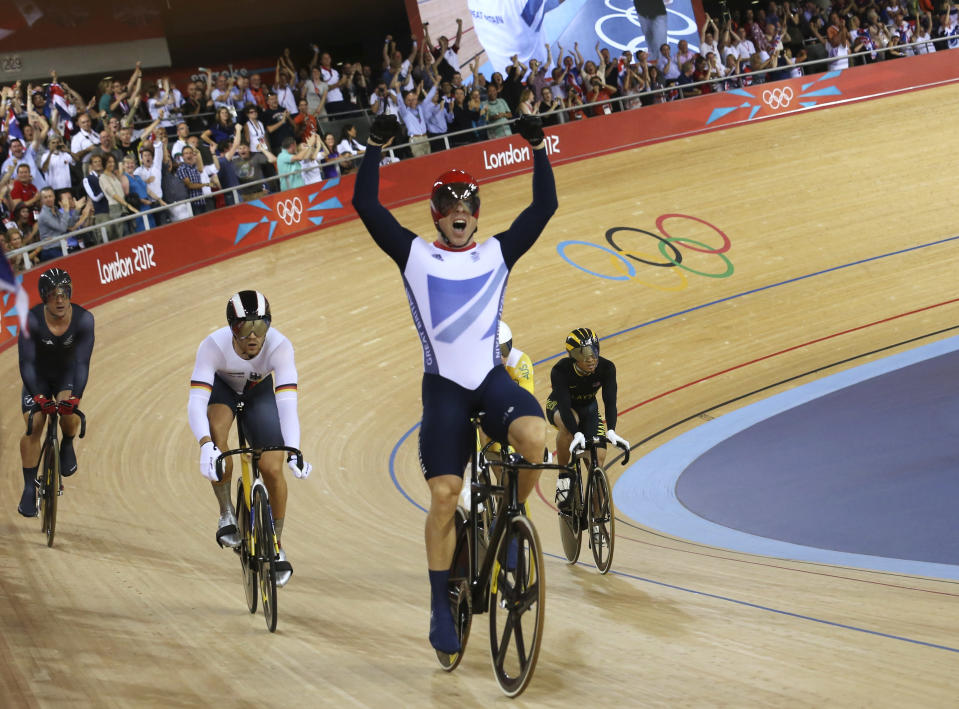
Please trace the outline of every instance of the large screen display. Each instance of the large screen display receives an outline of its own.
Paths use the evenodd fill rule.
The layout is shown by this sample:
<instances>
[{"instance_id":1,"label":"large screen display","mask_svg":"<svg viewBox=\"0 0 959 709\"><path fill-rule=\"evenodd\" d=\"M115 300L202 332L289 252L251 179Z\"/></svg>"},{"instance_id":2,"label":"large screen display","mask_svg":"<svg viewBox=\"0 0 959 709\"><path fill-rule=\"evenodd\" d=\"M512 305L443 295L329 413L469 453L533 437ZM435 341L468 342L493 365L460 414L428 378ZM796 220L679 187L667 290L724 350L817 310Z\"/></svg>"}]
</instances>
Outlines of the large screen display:
<instances>
[{"instance_id":1,"label":"large screen display","mask_svg":"<svg viewBox=\"0 0 959 709\"><path fill-rule=\"evenodd\" d=\"M514 54L526 65L531 57L545 62L547 44L551 47L554 65L561 46L564 53L571 52L577 44L583 59L596 61L596 44L609 49L614 59L625 51L648 50L648 42L658 34L673 47L684 38L694 52L698 50L699 36L695 18L693 0L584 0L419 0L418 7L422 22L427 23L430 39L436 45L440 36L446 36L452 45L456 35L456 18L463 19L463 33L458 57L464 76L471 61L478 58L481 71L488 76L494 71L503 72ZM654 17L640 18L636 7ZM647 38L644 29L652 36Z\"/></svg>"}]
</instances>

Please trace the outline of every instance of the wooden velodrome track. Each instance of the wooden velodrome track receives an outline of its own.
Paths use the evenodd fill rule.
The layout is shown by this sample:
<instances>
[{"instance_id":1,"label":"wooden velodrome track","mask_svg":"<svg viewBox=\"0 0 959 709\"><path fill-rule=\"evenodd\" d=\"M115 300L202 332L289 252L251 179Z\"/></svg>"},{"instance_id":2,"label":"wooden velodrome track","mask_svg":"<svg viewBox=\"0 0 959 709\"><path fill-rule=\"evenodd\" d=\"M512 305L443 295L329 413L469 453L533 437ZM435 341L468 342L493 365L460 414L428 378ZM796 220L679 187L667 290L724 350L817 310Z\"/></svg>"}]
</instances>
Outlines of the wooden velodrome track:
<instances>
[{"instance_id":1,"label":"wooden velodrome track","mask_svg":"<svg viewBox=\"0 0 959 709\"><path fill-rule=\"evenodd\" d=\"M504 701L490 672L486 615L477 617L464 662L452 676L441 671L427 642L427 588L422 535L427 491L416 462L414 427L419 418L421 356L396 268L355 221L192 272L96 308L97 341L87 398L88 438L79 445L80 469L61 499L56 547L45 547L37 522L15 515L19 491L19 388L15 349L0 353L3 478L0 495L0 707L484 706ZM948 126L959 110L958 84L675 140L556 168L561 210L512 275L504 311L518 346L538 361L555 355L570 328L587 324L606 336L604 351L619 367L620 433L636 443L636 457L708 418L818 376L880 356L852 358L955 326L959 244L951 241L832 271L839 266L956 236L953 172L943 158L959 151L959 136ZM518 706L955 706L959 587L953 582L751 556L668 537L620 514L614 572L602 578L590 564L568 567L562 560L554 509L537 496L530 507L548 555L545 643L531 684ZM254 286L272 300L275 324L297 347L304 448L316 469L308 481L292 481L284 542L297 573L280 597L277 634L245 610L236 557L214 544L215 500L197 469L197 451L185 419L188 382L197 343L221 323L228 294ZM674 212L708 221L730 237L734 274L722 279L688 274L685 287L678 269L635 264L635 278L609 281L575 268L557 254L560 241L605 243L605 230L621 225L655 232L657 216ZM529 193L529 175L483 185L482 234L505 228ZM693 219L669 218L662 225L671 234L719 247L719 234ZM606 252L575 244L564 252L583 267L609 276L619 273ZM425 202L397 209L399 221L426 235L431 229ZM720 257L683 247L683 264L701 272L723 272ZM662 263L652 237L619 233L619 245ZM537 396L546 399L549 362L536 369ZM542 494L551 501L554 479L543 477ZM707 409L708 414L654 434ZM669 317L738 294L747 295Z\"/></svg>"}]
</instances>

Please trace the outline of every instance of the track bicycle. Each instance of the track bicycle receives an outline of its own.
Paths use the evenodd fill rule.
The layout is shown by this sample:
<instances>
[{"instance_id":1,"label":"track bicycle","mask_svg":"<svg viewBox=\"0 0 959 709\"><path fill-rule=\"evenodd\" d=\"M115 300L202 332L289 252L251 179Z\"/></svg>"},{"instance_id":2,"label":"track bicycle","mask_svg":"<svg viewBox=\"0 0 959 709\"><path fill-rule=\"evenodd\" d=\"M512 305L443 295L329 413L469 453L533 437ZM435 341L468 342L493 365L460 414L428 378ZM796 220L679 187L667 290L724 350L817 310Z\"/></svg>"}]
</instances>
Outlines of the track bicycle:
<instances>
[{"instance_id":1,"label":"track bicycle","mask_svg":"<svg viewBox=\"0 0 959 709\"><path fill-rule=\"evenodd\" d=\"M597 448L600 439L595 436L588 440L584 450L577 451L572 457L569 468L570 484L567 495L567 502L558 509L560 533L564 553L569 564L574 564L579 558L583 530L588 530L587 542L592 552L596 568L605 575L611 567L615 540L615 520L610 485L605 471L598 461ZM626 465L629 460L630 452L628 447L622 446L624 453L621 464ZM587 474L585 487L581 482L584 467Z\"/></svg>"},{"instance_id":2,"label":"track bicycle","mask_svg":"<svg viewBox=\"0 0 959 709\"><path fill-rule=\"evenodd\" d=\"M243 402L238 402L236 413L239 448L223 451L216 461L217 478L222 479L223 461L230 456L240 455L242 476L237 489L236 513L240 545L235 549L240 559L243 582L248 609L252 615L256 612L258 600L257 587L267 628L271 632L275 631L277 623L277 590L276 581L279 547L275 533L268 492L259 470L259 460L263 453L273 451L283 451L294 454L302 460L302 454L298 449L285 446L269 446L255 449L247 446L243 430Z\"/></svg>"},{"instance_id":3,"label":"track bicycle","mask_svg":"<svg viewBox=\"0 0 959 709\"><path fill-rule=\"evenodd\" d=\"M520 470L559 469L558 465L525 463L518 455L503 453L501 460L489 461L485 456L491 443L479 451L474 451L470 463L470 510L458 506L455 514L456 540L449 581L449 598L460 644L460 651L452 655L436 650L438 661L446 671L455 670L464 655L474 614L489 613L491 661L498 684L506 696L515 697L524 691L532 677L540 649L544 623L545 587L543 556L538 535L517 496ZM492 483L490 467L494 464L502 470L502 485ZM472 419L474 427L479 428L482 414Z\"/></svg>"},{"instance_id":4,"label":"track bicycle","mask_svg":"<svg viewBox=\"0 0 959 709\"><path fill-rule=\"evenodd\" d=\"M45 534L48 547L52 547L56 529L58 498L62 493L62 487L60 465L60 447L57 433L59 417L58 413L43 414L38 407L29 414L26 432L28 437L32 434L35 415L39 414L47 416L47 430L38 460L36 484L37 506L41 523L41 531ZM81 423L78 438L84 438L86 427L85 416L78 408L73 413L79 417Z\"/></svg>"}]
</instances>

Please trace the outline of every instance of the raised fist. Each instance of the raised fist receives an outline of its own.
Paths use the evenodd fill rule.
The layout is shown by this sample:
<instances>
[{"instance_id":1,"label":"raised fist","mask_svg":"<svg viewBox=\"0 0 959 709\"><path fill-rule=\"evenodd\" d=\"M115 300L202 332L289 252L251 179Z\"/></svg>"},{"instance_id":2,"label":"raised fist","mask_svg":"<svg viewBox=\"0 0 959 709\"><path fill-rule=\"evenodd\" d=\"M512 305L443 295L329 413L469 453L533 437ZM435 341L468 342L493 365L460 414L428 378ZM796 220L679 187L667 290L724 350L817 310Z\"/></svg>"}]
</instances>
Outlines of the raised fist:
<instances>
[{"instance_id":1,"label":"raised fist","mask_svg":"<svg viewBox=\"0 0 959 709\"><path fill-rule=\"evenodd\" d=\"M528 114L523 114L516 123L517 130L523 138L527 140L531 146L535 147L541 144L544 139L544 135L542 121L539 116Z\"/></svg>"}]
</instances>

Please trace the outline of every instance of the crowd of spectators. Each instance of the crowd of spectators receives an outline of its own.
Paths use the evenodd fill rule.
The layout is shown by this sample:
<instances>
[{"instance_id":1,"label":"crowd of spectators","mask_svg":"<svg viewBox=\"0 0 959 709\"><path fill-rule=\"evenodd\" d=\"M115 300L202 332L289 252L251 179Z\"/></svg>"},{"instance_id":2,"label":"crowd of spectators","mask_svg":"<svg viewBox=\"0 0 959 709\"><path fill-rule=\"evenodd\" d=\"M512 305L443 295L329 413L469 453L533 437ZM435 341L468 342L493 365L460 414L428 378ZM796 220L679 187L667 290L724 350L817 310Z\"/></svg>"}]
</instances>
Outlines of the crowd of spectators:
<instances>
[{"instance_id":1,"label":"crowd of spectators","mask_svg":"<svg viewBox=\"0 0 959 709\"><path fill-rule=\"evenodd\" d=\"M318 182L354 170L365 148L357 132L374 114L396 114L405 133L398 143L407 143L385 160L424 155L439 149L511 134L510 120L524 114L539 114L548 126L646 105L801 75L806 58L823 58L822 71L959 47L958 6L948 2L936 9L928 0L905 6L902 0L838 0L830 7L809 0L803 5L775 1L717 21L706 14L697 53L685 41L615 57L597 43L594 58L585 58L578 47L546 46L546 63L526 66L513 56L510 65L483 75L476 62L460 65L461 20L454 38L431 39L427 24L422 37L411 37L406 53L392 36L385 37L379 64L333 63L331 55L312 44L309 60L298 67L287 49L269 72L213 71L202 67L179 89L168 75L146 81L138 61L127 82L107 77L88 101L52 72L50 83L4 86L0 95L0 243L6 251L65 234L67 250L86 248L101 239L95 230L68 237L84 227L104 225L108 240L276 191ZM60 243L13 258L16 270L62 254ZM117 219L167 205L167 209L123 221Z\"/></svg>"}]
</instances>

